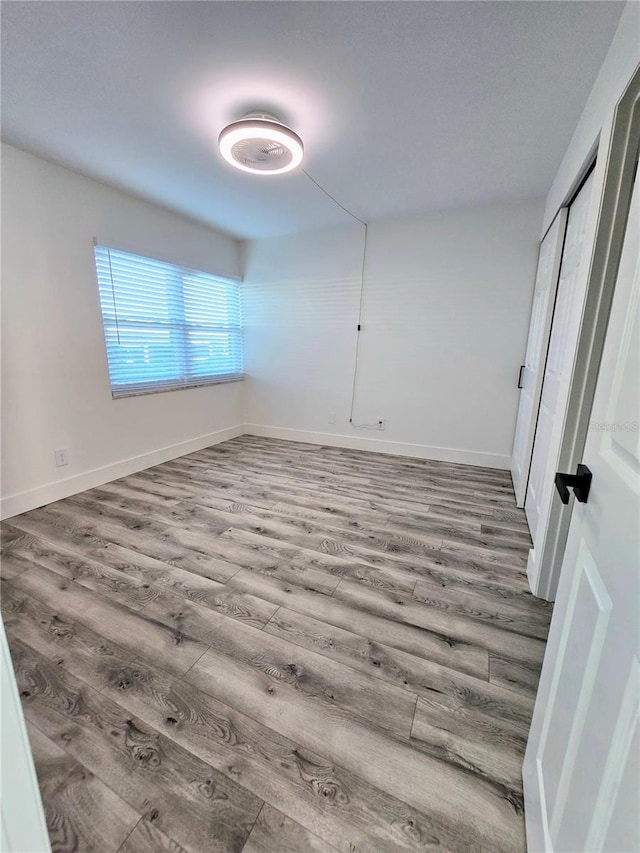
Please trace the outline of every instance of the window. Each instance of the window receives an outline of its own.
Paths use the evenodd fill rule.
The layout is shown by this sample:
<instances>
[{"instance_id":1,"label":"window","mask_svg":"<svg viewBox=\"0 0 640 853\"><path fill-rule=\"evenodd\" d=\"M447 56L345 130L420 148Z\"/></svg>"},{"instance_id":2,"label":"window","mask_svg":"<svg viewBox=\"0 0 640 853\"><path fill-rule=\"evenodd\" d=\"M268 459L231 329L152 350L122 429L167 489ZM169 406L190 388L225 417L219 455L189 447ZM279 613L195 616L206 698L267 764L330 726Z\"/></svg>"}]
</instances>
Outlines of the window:
<instances>
[{"instance_id":1,"label":"window","mask_svg":"<svg viewBox=\"0 0 640 853\"><path fill-rule=\"evenodd\" d=\"M235 282L151 259L96 245L95 256L112 395L116 397L167 390L242 379L241 315L239 285Z\"/></svg>"}]
</instances>

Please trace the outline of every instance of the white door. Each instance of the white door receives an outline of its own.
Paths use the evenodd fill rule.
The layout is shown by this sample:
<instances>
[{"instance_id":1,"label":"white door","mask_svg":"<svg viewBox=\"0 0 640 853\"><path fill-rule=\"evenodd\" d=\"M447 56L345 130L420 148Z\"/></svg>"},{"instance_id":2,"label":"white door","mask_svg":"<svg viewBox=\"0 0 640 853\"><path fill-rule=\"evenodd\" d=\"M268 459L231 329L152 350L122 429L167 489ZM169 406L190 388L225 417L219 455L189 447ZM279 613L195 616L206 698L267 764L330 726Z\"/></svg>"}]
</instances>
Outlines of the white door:
<instances>
[{"instance_id":1,"label":"white door","mask_svg":"<svg viewBox=\"0 0 640 853\"><path fill-rule=\"evenodd\" d=\"M640 431L640 181L636 181L583 458L593 476L588 502L574 504L558 591L523 770L529 851L633 853L640 850L640 596Z\"/></svg>"},{"instance_id":2,"label":"white door","mask_svg":"<svg viewBox=\"0 0 640 853\"><path fill-rule=\"evenodd\" d=\"M569 210L556 299L533 448L530 472L525 501L525 511L535 549L541 509L550 498L555 462L558 456L561 431L557 428L565 413L570 378L576 351L583 307L586 293L587 276L579 274L581 263L588 261L584 238L593 182L593 172L570 206Z\"/></svg>"},{"instance_id":3,"label":"white door","mask_svg":"<svg viewBox=\"0 0 640 853\"><path fill-rule=\"evenodd\" d=\"M2 757L0 779L0 853L50 853L51 849L38 785L16 682L3 623L0 619L0 691L1 703L0 752Z\"/></svg>"},{"instance_id":4,"label":"white door","mask_svg":"<svg viewBox=\"0 0 640 853\"><path fill-rule=\"evenodd\" d=\"M563 207L558 214L541 242L525 360L520 377L521 390L512 457L511 471L518 508L524 506L545 364L547 354L566 225L567 209Z\"/></svg>"}]
</instances>

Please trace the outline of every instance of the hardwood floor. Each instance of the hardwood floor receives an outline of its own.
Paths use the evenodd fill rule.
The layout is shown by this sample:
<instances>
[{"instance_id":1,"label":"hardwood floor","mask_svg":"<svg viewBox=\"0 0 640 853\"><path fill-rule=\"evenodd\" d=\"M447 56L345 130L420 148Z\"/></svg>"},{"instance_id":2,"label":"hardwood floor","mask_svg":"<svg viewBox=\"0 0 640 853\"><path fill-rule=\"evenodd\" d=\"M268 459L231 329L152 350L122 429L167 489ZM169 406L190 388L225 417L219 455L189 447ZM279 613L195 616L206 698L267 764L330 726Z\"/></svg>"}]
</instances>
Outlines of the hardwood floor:
<instances>
[{"instance_id":1,"label":"hardwood floor","mask_svg":"<svg viewBox=\"0 0 640 853\"><path fill-rule=\"evenodd\" d=\"M516 509L508 472L244 436L7 520L2 526L2 607L54 850L123 853L241 851L248 853L395 853L399 851L525 851L521 766L552 607L530 595L525 574L529 537L523 511Z\"/></svg>"}]
</instances>

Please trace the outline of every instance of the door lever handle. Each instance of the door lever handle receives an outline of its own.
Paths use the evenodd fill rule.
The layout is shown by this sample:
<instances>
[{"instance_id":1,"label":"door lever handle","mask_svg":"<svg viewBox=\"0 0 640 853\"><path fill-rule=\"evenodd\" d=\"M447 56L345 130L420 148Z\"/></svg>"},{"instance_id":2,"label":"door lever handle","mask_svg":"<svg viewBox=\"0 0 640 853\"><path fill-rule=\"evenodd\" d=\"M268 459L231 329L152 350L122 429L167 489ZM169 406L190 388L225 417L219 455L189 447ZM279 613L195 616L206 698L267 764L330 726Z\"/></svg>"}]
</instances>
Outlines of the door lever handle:
<instances>
[{"instance_id":1,"label":"door lever handle","mask_svg":"<svg viewBox=\"0 0 640 853\"><path fill-rule=\"evenodd\" d=\"M587 502L592 479L592 473L586 465L582 464L578 464L575 475L567 474L558 472L555 476L555 486L558 491L563 504L568 504L570 496L569 488L573 489L577 501L584 503Z\"/></svg>"}]
</instances>

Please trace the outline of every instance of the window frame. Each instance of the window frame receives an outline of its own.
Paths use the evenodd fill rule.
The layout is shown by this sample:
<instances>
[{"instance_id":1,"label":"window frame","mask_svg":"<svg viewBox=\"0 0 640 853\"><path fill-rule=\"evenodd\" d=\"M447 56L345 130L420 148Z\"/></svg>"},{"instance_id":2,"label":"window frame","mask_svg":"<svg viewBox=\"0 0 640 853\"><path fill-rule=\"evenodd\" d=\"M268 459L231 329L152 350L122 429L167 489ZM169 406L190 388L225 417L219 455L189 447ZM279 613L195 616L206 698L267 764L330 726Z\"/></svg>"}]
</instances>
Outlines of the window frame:
<instances>
[{"instance_id":1,"label":"window frame","mask_svg":"<svg viewBox=\"0 0 640 853\"><path fill-rule=\"evenodd\" d=\"M227 276L196 269L192 267L141 254L128 248L110 245L105 241L94 240L93 249L93 260L106 360L107 374L112 400L182 390L243 381L245 377L243 361L243 328L241 280ZM116 253L133 256L165 267L165 274L179 280L179 284L175 285L174 293L179 295L182 323L166 324L166 328L171 329L173 335L178 332L180 336L180 343L171 344L173 349L185 351L185 344L189 331L207 331L206 325L190 324L185 319L185 278L189 276L205 276L235 289L234 297L237 301L238 326L231 326L226 330L236 337L236 341L240 354L240 371L232 373L220 373L181 379L174 377L170 379L114 384L109 356L108 328L114 321L105 313L101 290L100 275L98 268L98 251ZM114 309L117 327L117 308L114 297ZM161 328L163 324L159 322L157 326Z\"/></svg>"}]
</instances>

